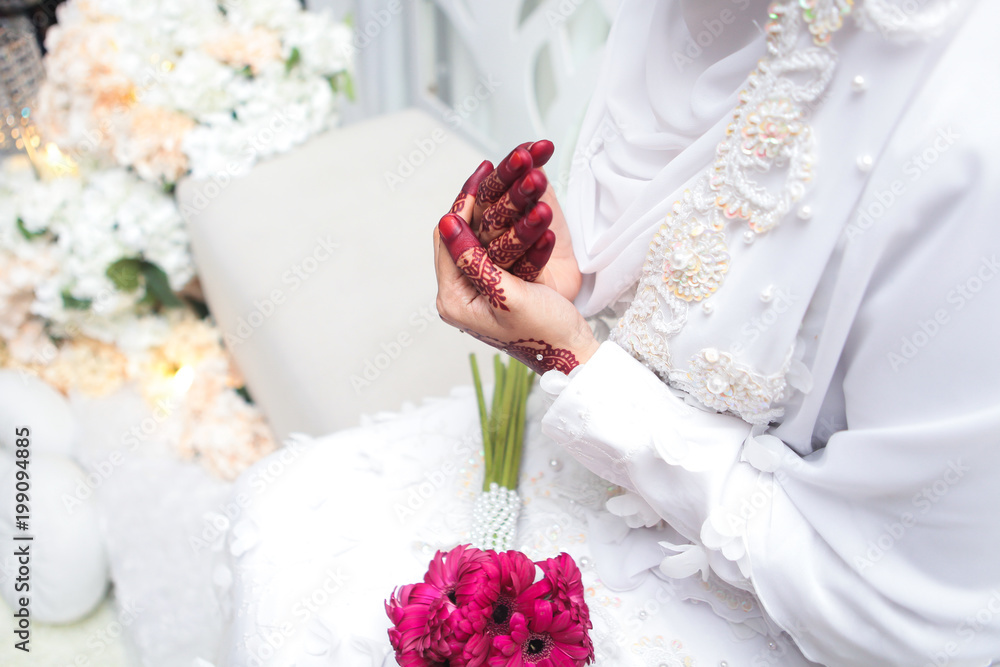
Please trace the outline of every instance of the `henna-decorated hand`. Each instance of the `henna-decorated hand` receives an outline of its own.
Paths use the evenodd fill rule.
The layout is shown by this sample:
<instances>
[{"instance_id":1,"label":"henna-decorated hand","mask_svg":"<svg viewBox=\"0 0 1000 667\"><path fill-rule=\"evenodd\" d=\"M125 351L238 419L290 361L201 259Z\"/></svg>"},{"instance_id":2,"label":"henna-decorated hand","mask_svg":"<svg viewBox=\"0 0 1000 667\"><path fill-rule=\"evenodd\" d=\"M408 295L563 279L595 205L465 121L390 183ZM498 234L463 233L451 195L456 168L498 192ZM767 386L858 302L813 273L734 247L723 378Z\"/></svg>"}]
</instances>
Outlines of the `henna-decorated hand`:
<instances>
[{"instance_id":1,"label":"henna-decorated hand","mask_svg":"<svg viewBox=\"0 0 1000 667\"><path fill-rule=\"evenodd\" d=\"M548 285L570 300L575 298L581 286L582 278L572 248L568 226L552 189L540 168L551 158L554 148L551 141L541 140L517 146L494 170L490 161L483 162L462 189L450 211L467 219L495 263L523 279ZM537 265L522 255L538 239L546 227L555 231L555 241L545 265ZM477 195L473 206L468 195L473 193Z\"/></svg>"},{"instance_id":2,"label":"henna-decorated hand","mask_svg":"<svg viewBox=\"0 0 1000 667\"><path fill-rule=\"evenodd\" d=\"M554 151L553 142L546 140L523 143L513 150L500 163L480 184L476 193L476 204L473 215L469 222L474 230L479 230L481 219L487 208L499 202L517 181L534 168L541 168L548 162ZM528 210L523 210L518 217L528 214ZM480 236L481 241L486 241Z\"/></svg>"},{"instance_id":3,"label":"henna-decorated hand","mask_svg":"<svg viewBox=\"0 0 1000 667\"><path fill-rule=\"evenodd\" d=\"M492 260L463 217L449 213L440 222L434 236L438 287L437 308L444 321L509 354L539 373L554 369L568 372L591 357L598 346L590 328L570 301L548 286L526 281L499 267ZM547 229L518 261L536 268L545 264L554 249L554 234Z\"/></svg>"}]
</instances>

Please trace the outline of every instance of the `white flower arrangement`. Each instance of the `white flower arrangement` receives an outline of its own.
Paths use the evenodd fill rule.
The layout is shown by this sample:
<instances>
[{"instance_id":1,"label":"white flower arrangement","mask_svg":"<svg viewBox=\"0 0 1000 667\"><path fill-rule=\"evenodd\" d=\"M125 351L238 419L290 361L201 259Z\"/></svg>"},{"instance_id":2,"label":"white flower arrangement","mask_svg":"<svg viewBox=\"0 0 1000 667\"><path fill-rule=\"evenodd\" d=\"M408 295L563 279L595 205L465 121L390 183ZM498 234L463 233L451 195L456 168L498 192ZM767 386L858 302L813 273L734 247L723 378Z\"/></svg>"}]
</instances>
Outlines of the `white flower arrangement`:
<instances>
[{"instance_id":1,"label":"white flower arrangement","mask_svg":"<svg viewBox=\"0 0 1000 667\"><path fill-rule=\"evenodd\" d=\"M276 447L264 418L242 390L242 381L211 320L197 317L177 295L196 277L185 224L172 194L174 183L185 174L202 177L247 170L262 157L286 151L335 123L341 94L352 95L352 35L348 27L323 15L305 12L296 0L70 0L58 9L59 23L48 32L47 77L31 116L57 161L38 164L46 155L30 154L35 166L46 178L40 180L25 159L0 161L0 366L36 374L64 393L78 391L97 396L115 391L125 383L135 383L152 403L164 392L184 398L170 424L179 455L197 460L219 476L230 478ZM177 383L186 376L188 382L178 395Z\"/></svg>"},{"instance_id":2,"label":"white flower arrangement","mask_svg":"<svg viewBox=\"0 0 1000 667\"><path fill-rule=\"evenodd\" d=\"M209 176L236 162L248 168L260 157L283 152L330 126L337 116L340 91L351 95L352 44L350 28L323 14L305 12L296 0L71 0L59 8L59 22L47 36L46 81L40 90L38 119L47 138L75 156L133 168L145 181L170 184L189 171L196 177Z\"/></svg>"},{"instance_id":3,"label":"white flower arrangement","mask_svg":"<svg viewBox=\"0 0 1000 667\"><path fill-rule=\"evenodd\" d=\"M158 188L137 178L132 172L119 168L98 171L82 177L39 181L31 170L6 163L0 183L0 263L11 274L0 300L8 300L1 334L8 339L32 316L44 319L52 336L70 338L81 335L127 347L136 347L137 333L166 328L155 317L160 307L178 305L177 293L194 277L195 270L182 218L172 198Z\"/></svg>"}]
</instances>

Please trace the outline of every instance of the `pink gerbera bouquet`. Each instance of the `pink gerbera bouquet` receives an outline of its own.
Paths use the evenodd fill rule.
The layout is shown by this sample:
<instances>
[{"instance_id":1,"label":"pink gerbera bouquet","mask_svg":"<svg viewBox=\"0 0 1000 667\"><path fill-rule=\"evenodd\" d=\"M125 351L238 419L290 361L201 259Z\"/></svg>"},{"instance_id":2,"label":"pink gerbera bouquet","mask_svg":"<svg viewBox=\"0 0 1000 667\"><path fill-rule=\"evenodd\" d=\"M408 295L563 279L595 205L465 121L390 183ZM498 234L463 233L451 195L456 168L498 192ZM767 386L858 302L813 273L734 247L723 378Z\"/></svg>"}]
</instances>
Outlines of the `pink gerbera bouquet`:
<instances>
[{"instance_id":1,"label":"pink gerbera bouquet","mask_svg":"<svg viewBox=\"0 0 1000 667\"><path fill-rule=\"evenodd\" d=\"M446 553L439 551L431 562L423 582L397 588L385 605L393 627L387 631L399 665L406 667L575 667L593 663L595 653L588 631L592 628L579 568L565 552L552 559L534 562L522 552L510 550L521 502L516 491L521 454L526 399L532 380L526 367L512 360L507 368L495 358L495 384L491 415L487 412L478 370L473 356L472 366L483 433L485 469L484 490L474 509L472 537L479 548L463 544Z\"/></svg>"},{"instance_id":2,"label":"pink gerbera bouquet","mask_svg":"<svg viewBox=\"0 0 1000 667\"><path fill-rule=\"evenodd\" d=\"M393 625L389 630L389 637L399 665L406 667L521 667L526 664L541 667L577 667L593 662L594 650L588 631L592 628L579 570L571 557L566 554L535 563L519 551L484 551L463 544L446 553L439 551L431 562L423 582L398 588L386 603L386 611Z\"/></svg>"}]
</instances>

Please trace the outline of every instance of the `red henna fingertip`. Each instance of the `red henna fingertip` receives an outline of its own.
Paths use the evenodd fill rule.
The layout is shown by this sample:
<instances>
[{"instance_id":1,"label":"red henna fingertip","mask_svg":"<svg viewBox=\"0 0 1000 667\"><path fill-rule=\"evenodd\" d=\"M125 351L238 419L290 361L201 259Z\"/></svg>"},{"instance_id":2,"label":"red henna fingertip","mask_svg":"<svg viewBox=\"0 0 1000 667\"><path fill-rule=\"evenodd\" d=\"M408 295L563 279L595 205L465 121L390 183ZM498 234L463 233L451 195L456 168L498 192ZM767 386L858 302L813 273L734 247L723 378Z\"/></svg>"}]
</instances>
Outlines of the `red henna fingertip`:
<instances>
[{"instance_id":1,"label":"red henna fingertip","mask_svg":"<svg viewBox=\"0 0 1000 667\"><path fill-rule=\"evenodd\" d=\"M538 200L544 192L547 186L547 180L543 172L539 170L533 170L522 178L515 188L511 189L511 202L518 208L524 210L531 203Z\"/></svg>"},{"instance_id":2,"label":"red henna fingertip","mask_svg":"<svg viewBox=\"0 0 1000 667\"><path fill-rule=\"evenodd\" d=\"M528 226L533 227L546 226L552 222L552 209L544 202L538 202L532 209L526 217L525 222Z\"/></svg>"},{"instance_id":3,"label":"red henna fingertip","mask_svg":"<svg viewBox=\"0 0 1000 667\"><path fill-rule=\"evenodd\" d=\"M439 222L439 229L442 239L447 242L456 239L461 232L461 220L456 216L452 214L446 214Z\"/></svg>"},{"instance_id":4,"label":"red henna fingertip","mask_svg":"<svg viewBox=\"0 0 1000 667\"><path fill-rule=\"evenodd\" d=\"M551 230L546 230L542 236L528 251L524 257L536 266L541 267L545 265L551 256L555 243L555 233Z\"/></svg>"},{"instance_id":5,"label":"red henna fingertip","mask_svg":"<svg viewBox=\"0 0 1000 667\"><path fill-rule=\"evenodd\" d=\"M552 156L554 152L554 145L551 141L543 139L532 143L528 148L528 150L532 158L534 167L540 167L546 164Z\"/></svg>"},{"instance_id":6,"label":"red henna fingertip","mask_svg":"<svg viewBox=\"0 0 1000 667\"><path fill-rule=\"evenodd\" d=\"M453 214L446 214L439 223L439 229L443 240L453 260L457 262L463 253L471 247L482 247L472 230L461 218Z\"/></svg>"},{"instance_id":7,"label":"red henna fingertip","mask_svg":"<svg viewBox=\"0 0 1000 667\"><path fill-rule=\"evenodd\" d=\"M461 192L466 195L474 195L477 193L479 186L494 169L493 164L488 160L484 160L475 171L468 179L462 187Z\"/></svg>"}]
</instances>

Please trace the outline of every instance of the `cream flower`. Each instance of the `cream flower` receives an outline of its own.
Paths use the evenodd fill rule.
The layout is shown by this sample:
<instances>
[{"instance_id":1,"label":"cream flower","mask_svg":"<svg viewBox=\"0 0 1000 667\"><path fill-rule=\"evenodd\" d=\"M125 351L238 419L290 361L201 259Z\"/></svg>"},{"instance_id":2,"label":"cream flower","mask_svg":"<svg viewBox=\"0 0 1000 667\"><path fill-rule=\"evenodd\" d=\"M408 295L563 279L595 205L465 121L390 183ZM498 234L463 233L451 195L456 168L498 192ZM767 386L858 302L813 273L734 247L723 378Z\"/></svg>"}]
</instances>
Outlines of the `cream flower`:
<instances>
[{"instance_id":1,"label":"cream flower","mask_svg":"<svg viewBox=\"0 0 1000 667\"><path fill-rule=\"evenodd\" d=\"M281 41L273 32L260 27L256 27L247 32L240 32L233 28L227 28L214 40L206 43L204 50L210 56L220 61L240 69L248 66L254 75L258 74L268 65L280 60L282 55Z\"/></svg>"},{"instance_id":2,"label":"cream flower","mask_svg":"<svg viewBox=\"0 0 1000 667\"><path fill-rule=\"evenodd\" d=\"M191 118L178 112L156 107L138 105L132 110L129 130L117 144L115 154L120 164L131 164L142 178L152 181L176 182L188 169L188 159L181 149L184 137L196 124Z\"/></svg>"}]
</instances>

